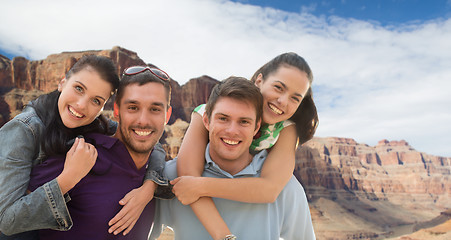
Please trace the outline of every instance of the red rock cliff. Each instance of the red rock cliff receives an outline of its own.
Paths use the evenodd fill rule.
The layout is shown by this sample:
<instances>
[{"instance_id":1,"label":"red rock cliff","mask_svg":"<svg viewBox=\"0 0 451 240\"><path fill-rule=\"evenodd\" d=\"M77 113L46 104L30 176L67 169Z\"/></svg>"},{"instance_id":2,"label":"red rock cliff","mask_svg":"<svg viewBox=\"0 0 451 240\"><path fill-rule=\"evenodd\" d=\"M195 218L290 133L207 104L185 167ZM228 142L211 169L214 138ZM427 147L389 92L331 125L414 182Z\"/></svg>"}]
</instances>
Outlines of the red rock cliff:
<instances>
[{"instance_id":1,"label":"red rock cliff","mask_svg":"<svg viewBox=\"0 0 451 240\"><path fill-rule=\"evenodd\" d=\"M118 69L118 74L122 73L127 67L135 65L143 65L156 66L152 64L146 64L135 52L119 47L115 47L111 50L72 52L65 52L58 54L52 54L43 60L31 61L21 57L16 57L12 60L0 55L0 126L17 114L28 101L42 94L56 89L59 82L78 59L85 55L93 54L110 57L116 65ZM182 86L175 81L171 81L173 114L170 123L172 123L177 119L189 121L191 112L195 106L206 102L212 88L218 81L207 76L192 79ZM112 104L108 103L105 108L107 110L112 108ZM32 89L34 92L31 96L26 96Z\"/></svg>"},{"instance_id":2,"label":"red rock cliff","mask_svg":"<svg viewBox=\"0 0 451 240\"><path fill-rule=\"evenodd\" d=\"M296 155L296 165L294 173L306 190L318 239L336 239L377 238L386 233L394 226L424 221L440 214L444 210L451 208L451 158L434 156L416 151L405 141L394 141L382 140L375 146L358 143L352 138L315 138L298 148ZM10 60L0 54L0 126L18 113L27 102L43 93L53 90L66 73L81 56L88 54L96 54L111 57L118 67L118 74L131 65L145 65L144 61L140 59L136 53L119 47L110 50L75 52L65 52L48 56L45 60L32 61L19 57ZM212 88L218 81L207 76L203 76L189 81L181 87L176 81L171 81L173 114L170 123L166 129L166 148L172 157L176 155L192 111L195 106L206 102Z\"/></svg>"}]
</instances>

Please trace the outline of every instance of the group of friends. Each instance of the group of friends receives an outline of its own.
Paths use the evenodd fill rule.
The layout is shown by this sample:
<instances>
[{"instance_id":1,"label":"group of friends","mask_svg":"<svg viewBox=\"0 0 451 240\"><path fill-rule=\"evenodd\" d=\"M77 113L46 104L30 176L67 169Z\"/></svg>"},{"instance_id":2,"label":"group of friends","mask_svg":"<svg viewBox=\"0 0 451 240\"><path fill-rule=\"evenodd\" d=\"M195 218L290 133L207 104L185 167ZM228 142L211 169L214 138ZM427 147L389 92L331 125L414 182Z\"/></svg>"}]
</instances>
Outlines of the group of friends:
<instances>
[{"instance_id":1,"label":"group of friends","mask_svg":"<svg viewBox=\"0 0 451 240\"><path fill-rule=\"evenodd\" d=\"M196 107L176 158L165 162L166 154L159 142L172 111L170 104L171 91L169 75L161 69L145 66L133 66L125 69L120 78L111 58L93 55L84 56L70 69L55 91L41 96L27 105L22 112L0 128L0 239L88 239L92 240L121 239L157 239L166 226L173 229L175 239L269 239L316 239L306 196L303 188L293 175L296 148L313 137L319 121L312 95L312 72L306 61L295 53L285 53L276 57L257 70L250 80L233 76L221 81L213 88L207 103ZM105 103L114 96L114 122L101 114Z\"/></svg>"}]
</instances>

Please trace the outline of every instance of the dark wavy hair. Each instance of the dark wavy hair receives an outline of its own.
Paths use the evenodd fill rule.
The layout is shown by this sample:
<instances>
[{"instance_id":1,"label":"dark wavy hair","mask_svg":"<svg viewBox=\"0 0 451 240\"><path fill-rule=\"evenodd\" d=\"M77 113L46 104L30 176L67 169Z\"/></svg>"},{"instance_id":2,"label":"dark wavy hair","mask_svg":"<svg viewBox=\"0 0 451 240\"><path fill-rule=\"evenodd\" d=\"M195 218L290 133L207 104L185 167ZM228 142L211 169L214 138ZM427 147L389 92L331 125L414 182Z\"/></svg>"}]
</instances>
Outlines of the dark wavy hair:
<instances>
[{"instance_id":1,"label":"dark wavy hair","mask_svg":"<svg viewBox=\"0 0 451 240\"><path fill-rule=\"evenodd\" d=\"M259 74L262 74L263 82L271 74L277 71L281 66L294 67L307 74L310 86L306 94L298 108L291 118L289 120L293 121L296 125L296 129L298 137L299 144L303 144L312 138L316 130L319 123L316 106L313 100L312 90L311 86L313 81L313 74L308 64L302 57L295 53L290 52L288 53L284 53L276 57L264 65L254 73L251 79L252 82L255 82Z\"/></svg>"},{"instance_id":2,"label":"dark wavy hair","mask_svg":"<svg viewBox=\"0 0 451 240\"><path fill-rule=\"evenodd\" d=\"M72 147L66 143L70 140L79 135L83 135L87 133L95 132L105 134L112 134L107 118L100 114L93 122L88 125L75 128L67 128L63 123L60 116L58 108L58 100L61 93L56 90L52 92L41 96L30 104L35 110L37 114L44 124L44 131L41 137L41 146L46 156L65 154ZM66 75L66 80L74 74L84 69L89 67L95 70L100 75L102 79L110 83L114 92L119 85L119 79L116 67L112 60L106 57L91 55L82 57L79 61L78 60Z\"/></svg>"}]
</instances>

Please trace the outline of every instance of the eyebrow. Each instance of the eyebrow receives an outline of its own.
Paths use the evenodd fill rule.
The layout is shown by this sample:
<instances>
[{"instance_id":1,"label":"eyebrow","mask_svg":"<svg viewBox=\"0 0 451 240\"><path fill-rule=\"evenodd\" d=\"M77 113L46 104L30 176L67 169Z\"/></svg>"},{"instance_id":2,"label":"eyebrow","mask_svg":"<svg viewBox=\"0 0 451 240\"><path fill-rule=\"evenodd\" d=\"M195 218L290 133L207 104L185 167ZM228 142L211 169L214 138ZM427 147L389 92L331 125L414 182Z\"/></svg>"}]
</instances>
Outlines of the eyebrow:
<instances>
[{"instance_id":1,"label":"eyebrow","mask_svg":"<svg viewBox=\"0 0 451 240\"><path fill-rule=\"evenodd\" d=\"M155 102L150 105L157 106L164 108L165 106L163 103L159 102Z\"/></svg>"},{"instance_id":2,"label":"eyebrow","mask_svg":"<svg viewBox=\"0 0 451 240\"><path fill-rule=\"evenodd\" d=\"M132 100L126 100L125 99L124 104L139 104L139 101L131 99ZM153 106L158 106L163 108L165 107L164 103L160 102L154 102L150 104Z\"/></svg>"},{"instance_id":3,"label":"eyebrow","mask_svg":"<svg viewBox=\"0 0 451 240\"><path fill-rule=\"evenodd\" d=\"M255 120L251 117L240 117L241 120L246 120L253 121ZM227 117L231 117L229 115L219 112L215 114L215 116L219 115Z\"/></svg>"},{"instance_id":4,"label":"eyebrow","mask_svg":"<svg viewBox=\"0 0 451 240\"><path fill-rule=\"evenodd\" d=\"M82 85L84 89L89 89L86 87L87 86L82 83L83 82L78 81L74 81L76 82L81 85ZM107 100L103 97L98 95L96 97L100 98L104 101L105 101Z\"/></svg>"},{"instance_id":5,"label":"eyebrow","mask_svg":"<svg viewBox=\"0 0 451 240\"><path fill-rule=\"evenodd\" d=\"M286 89L287 89L287 88L286 84L281 81L277 80L275 81L279 83ZM302 98L303 98L303 95L299 93L294 93L294 95L298 96Z\"/></svg>"}]
</instances>

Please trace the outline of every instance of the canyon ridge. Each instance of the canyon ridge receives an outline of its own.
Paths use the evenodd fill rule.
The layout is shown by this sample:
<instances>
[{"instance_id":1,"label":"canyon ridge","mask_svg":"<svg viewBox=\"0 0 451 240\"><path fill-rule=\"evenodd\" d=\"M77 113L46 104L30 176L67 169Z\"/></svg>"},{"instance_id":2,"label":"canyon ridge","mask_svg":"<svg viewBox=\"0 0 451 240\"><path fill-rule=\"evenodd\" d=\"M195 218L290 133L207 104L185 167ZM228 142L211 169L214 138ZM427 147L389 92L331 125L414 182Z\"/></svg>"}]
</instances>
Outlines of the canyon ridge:
<instances>
[{"instance_id":1,"label":"canyon ridge","mask_svg":"<svg viewBox=\"0 0 451 240\"><path fill-rule=\"evenodd\" d=\"M296 165L294 174L304 187L308 198L317 239L382 239L396 237L409 233L399 239L445 239L451 235L451 158L436 156L417 151L404 140L392 141L383 139L374 147L346 137L316 137L297 148L296 154ZM0 126L19 113L27 103L42 94L55 90L59 82L78 59L87 54L94 54L110 57L118 67L118 74L128 67L134 65L154 65L143 61L135 52L119 47L113 47L112 49L62 53L49 55L46 59L33 61L20 57L9 59L0 54ZM167 127L162 142L168 153L168 159L176 156L193 108L206 101L212 88L218 81L208 76L201 76L189 80L181 87L176 80L171 81L173 114ZM105 108L105 114L111 114L112 103L110 99Z\"/></svg>"}]
</instances>

